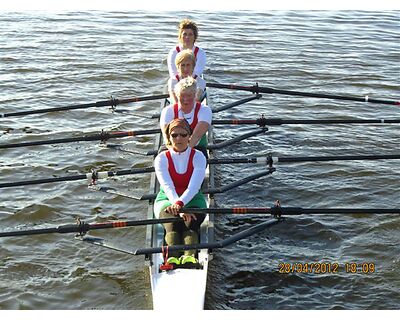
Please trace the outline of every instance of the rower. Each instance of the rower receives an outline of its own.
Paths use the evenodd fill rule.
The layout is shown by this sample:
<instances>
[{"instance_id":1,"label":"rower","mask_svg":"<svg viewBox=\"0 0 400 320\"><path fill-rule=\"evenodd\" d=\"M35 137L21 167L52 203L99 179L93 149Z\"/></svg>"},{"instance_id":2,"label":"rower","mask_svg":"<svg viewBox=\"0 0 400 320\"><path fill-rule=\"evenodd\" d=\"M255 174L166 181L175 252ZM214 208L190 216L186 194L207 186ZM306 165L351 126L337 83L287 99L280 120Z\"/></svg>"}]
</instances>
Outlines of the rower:
<instances>
[{"instance_id":1,"label":"rower","mask_svg":"<svg viewBox=\"0 0 400 320\"><path fill-rule=\"evenodd\" d=\"M195 22L188 19L184 19L179 23L178 38L179 44L174 47L170 51L168 55L167 61L170 77L173 78L179 74L177 68L175 64L176 55L181 51L185 49L190 49L194 53L196 60L195 67L192 76L195 78L200 77L203 73L206 63L206 55L203 49L194 45L198 37L198 28Z\"/></svg>"},{"instance_id":2,"label":"rower","mask_svg":"<svg viewBox=\"0 0 400 320\"><path fill-rule=\"evenodd\" d=\"M207 158L206 146L207 148L207 139L206 134L212 121L212 112L209 107L199 102L195 102L195 98L197 90L197 81L192 77L186 77L178 82L175 87L175 92L178 101L175 105L170 105L162 110L160 118L160 126L163 133L164 141L167 142L167 134L166 130L167 124L173 120L173 119L182 118L187 120L192 130L192 134L190 138L189 145L191 148L195 148L202 151Z\"/></svg>"},{"instance_id":3,"label":"rower","mask_svg":"<svg viewBox=\"0 0 400 320\"><path fill-rule=\"evenodd\" d=\"M174 104L178 102L174 89L177 83L182 79L192 75L193 73L196 62L195 57L193 53L190 49L186 49L181 51L176 55L175 64L179 73L175 77L171 77L168 82L168 90L172 104ZM202 96L206 88L206 83L204 79L200 77L196 77L197 84L196 101L201 102Z\"/></svg>"},{"instance_id":4,"label":"rower","mask_svg":"<svg viewBox=\"0 0 400 320\"><path fill-rule=\"evenodd\" d=\"M206 200L200 189L205 176L206 166L206 159L201 152L189 146L189 140L192 131L188 122L184 119L175 119L167 125L165 132L167 138L166 142L168 150L159 154L155 159L154 164L156 176L160 184L160 190L156 198L154 208L154 213L157 218L165 218L179 216L184 219L181 221L164 224L165 232L165 241L168 246L183 244L191 245L199 243L198 229L205 218L206 214L200 214L180 213L180 208L207 208ZM182 256L180 252L170 252L167 263L176 265L191 264L198 264L195 250L186 250Z\"/></svg>"}]
</instances>

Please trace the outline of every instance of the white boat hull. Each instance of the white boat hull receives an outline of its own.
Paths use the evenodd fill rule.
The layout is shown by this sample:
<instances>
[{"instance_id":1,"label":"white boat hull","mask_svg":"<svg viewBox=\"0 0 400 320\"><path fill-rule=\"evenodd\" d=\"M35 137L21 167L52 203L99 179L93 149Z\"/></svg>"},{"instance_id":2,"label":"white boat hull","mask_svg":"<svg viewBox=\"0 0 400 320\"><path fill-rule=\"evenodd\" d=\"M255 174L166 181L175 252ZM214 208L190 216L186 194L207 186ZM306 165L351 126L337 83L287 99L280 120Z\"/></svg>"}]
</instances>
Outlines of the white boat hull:
<instances>
[{"instance_id":1,"label":"white boat hull","mask_svg":"<svg viewBox=\"0 0 400 320\"><path fill-rule=\"evenodd\" d=\"M204 309L205 294L206 288L208 268L208 263L213 258L208 249L201 249L198 254L199 264L203 267L200 269L192 269L178 268L174 270L164 271L158 270L164 261L163 254L154 254L149 257L149 268L154 310L181 310L186 309L191 311ZM164 227L160 225L148 226L147 241L151 247L162 247L164 239ZM208 214L200 227L200 243L208 243L213 241L213 220ZM209 188L214 186L214 173L208 166L207 170L205 183ZM150 186L150 192L158 192L158 184L154 173L152 175ZM212 196L208 196L208 207L214 207L214 200ZM153 205L149 206L148 217L153 218ZM210 128L208 135L209 142L213 140L212 128ZM159 146L162 139L160 135L156 140L156 146ZM165 101L161 108L165 107ZM211 153L209 157L214 157Z\"/></svg>"},{"instance_id":2,"label":"white boat hull","mask_svg":"<svg viewBox=\"0 0 400 320\"><path fill-rule=\"evenodd\" d=\"M206 262L202 269L177 269L165 272L158 272L155 269L151 278L151 282L153 297L153 310L186 310L190 311L201 310L204 308L204 302L207 279L208 262Z\"/></svg>"}]
</instances>

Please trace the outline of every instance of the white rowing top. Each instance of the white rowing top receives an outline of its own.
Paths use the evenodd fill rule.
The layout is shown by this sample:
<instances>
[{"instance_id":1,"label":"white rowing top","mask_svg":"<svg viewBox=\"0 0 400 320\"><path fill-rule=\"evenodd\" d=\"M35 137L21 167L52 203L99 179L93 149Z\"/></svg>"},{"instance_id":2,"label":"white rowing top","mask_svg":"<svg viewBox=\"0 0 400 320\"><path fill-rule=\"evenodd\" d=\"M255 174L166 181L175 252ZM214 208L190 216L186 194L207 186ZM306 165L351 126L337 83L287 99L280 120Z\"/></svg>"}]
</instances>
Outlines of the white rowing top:
<instances>
[{"instance_id":1,"label":"white rowing top","mask_svg":"<svg viewBox=\"0 0 400 320\"><path fill-rule=\"evenodd\" d=\"M197 46L199 49L197 53L196 60L196 64L194 69L193 76L197 75L199 77L202 75L206 64L206 55L204 50ZM176 66L175 63L176 56L178 52L175 45L170 51L168 55L167 62L169 73L171 78L173 78L177 75L179 74ZM179 48L183 51L182 46L179 45ZM196 46L193 46L192 50L194 53L194 50Z\"/></svg>"},{"instance_id":2,"label":"white rowing top","mask_svg":"<svg viewBox=\"0 0 400 320\"><path fill-rule=\"evenodd\" d=\"M202 152L195 150L195 154L193 158L193 172L188 187L182 195L178 196L175 189L174 184L168 170L168 160L164 152L160 153L155 159L154 163L155 171L158 180L166 195L171 203L175 203L177 201L182 201L185 205L190 202L199 191L204 180L206 169L206 159ZM191 149L189 146L184 152L180 153L175 151L171 148L169 149L173 163L174 163L175 169L178 174L184 174L187 170Z\"/></svg>"}]
</instances>

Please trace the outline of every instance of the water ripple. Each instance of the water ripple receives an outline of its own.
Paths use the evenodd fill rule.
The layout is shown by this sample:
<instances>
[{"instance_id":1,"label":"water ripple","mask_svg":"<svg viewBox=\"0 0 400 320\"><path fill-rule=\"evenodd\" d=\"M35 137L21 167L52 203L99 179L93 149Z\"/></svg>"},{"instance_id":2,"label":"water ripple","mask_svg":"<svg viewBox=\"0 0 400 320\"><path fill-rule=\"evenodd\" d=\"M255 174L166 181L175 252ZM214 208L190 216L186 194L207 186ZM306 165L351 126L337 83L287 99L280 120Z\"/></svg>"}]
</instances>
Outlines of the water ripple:
<instances>
[{"instance_id":1,"label":"water ripple","mask_svg":"<svg viewBox=\"0 0 400 320\"><path fill-rule=\"evenodd\" d=\"M180 12L176 16L154 12L97 12L32 12L0 13L0 31L6 41L1 45L0 70L0 113L94 102L108 99L141 96L161 93L167 74L166 55L177 40L176 26L181 18L189 17L197 21L200 27L199 42L207 53L206 78L211 82L266 86L281 89L397 100L400 81L399 11L361 12L350 11ZM386 215L359 215L337 216L322 215L293 217L263 233L216 252L210 267L206 304L207 309L397 309L400 298L397 271L400 253L397 245L400 225L400 218ZM151 307L151 292L146 268L142 259L81 245L68 236L44 235L27 238L2 239L0 255L0 309L147 309ZM397 159L392 161L279 164L275 173L235 189L217 199L221 206L271 206L277 198L286 206L319 207L399 207L398 168ZM111 195L89 191L85 181L2 189L0 195L0 221L6 230L73 223L77 215L88 221L102 221L120 218L145 218L146 204ZM225 154L240 156L257 153L290 156L301 156L394 153L399 149L400 134L397 126L375 125L307 126L289 125L270 128L267 134L251 138L225 150ZM151 165L151 158L115 151L97 143L81 143L2 150L0 164L1 182L87 173L92 169L115 170ZM146 118L158 111L158 102L149 101L117 107L128 111L124 113L111 112L108 107L1 119L0 144L94 133L103 130L137 130L157 127L157 121ZM256 118L260 116L306 119L397 118L398 107L267 94L262 99L221 113L217 118ZM308 262L337 262L343 267L338 274L279 274L278 263ZM219 217L217 223L217 238L222 238L265 219L259 215L239 218ZM150 177L141 175L115 178L100 184L139 193L146 193ZM145 228L123 231L115 230L98 235L140 248L144 245ZM223 185L255 172L260 167L227 165L218 167L218 183ZM245 92L211 90L212 103L217 107L248 96ZM343 271L345 262L374 262L378 271L372 274L350 274ZM153 148L151 136L117 140L135 152L143 152ZM217 138L222 142L252 128L222 128L217 129Z\"/></svg>"}]
</instances>

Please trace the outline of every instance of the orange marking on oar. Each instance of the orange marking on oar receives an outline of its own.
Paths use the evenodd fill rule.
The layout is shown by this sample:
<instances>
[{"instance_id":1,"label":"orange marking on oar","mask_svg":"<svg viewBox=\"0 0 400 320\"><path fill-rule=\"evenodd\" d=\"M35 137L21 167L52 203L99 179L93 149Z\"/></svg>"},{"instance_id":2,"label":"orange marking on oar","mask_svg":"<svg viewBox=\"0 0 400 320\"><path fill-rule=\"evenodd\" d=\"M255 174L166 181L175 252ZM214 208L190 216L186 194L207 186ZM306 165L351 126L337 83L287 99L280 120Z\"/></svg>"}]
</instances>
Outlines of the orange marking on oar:
<instances>
[{"instance_id":1,"label":"orange marking on oar","mask_svg":"<svg viewBox=\"0 0 400 320\"><path fill-rule=\"evenodd\" d=\"M233 213L235 214L239 214L246 213L247 211L247 209L245 208L233 208Z\"/></svg>"},{"instance_id":2,"label":"orange marking on oar","mask_svg":"<svg viewBox=\"0 0 400 320\"><path fill-rule=\"evenodd\" d=\"M115 221L117 222L113 222L113 227L115 228L126 227L127 225L127 223L123 221Z\"/></svg>"}]
</instances>

